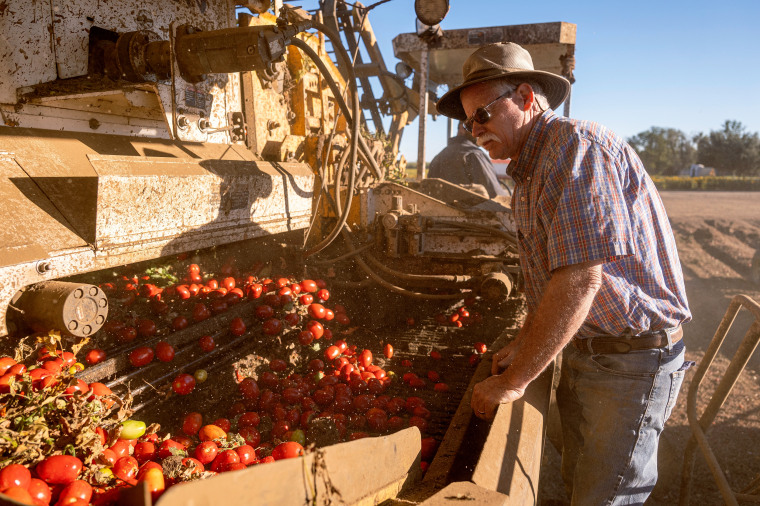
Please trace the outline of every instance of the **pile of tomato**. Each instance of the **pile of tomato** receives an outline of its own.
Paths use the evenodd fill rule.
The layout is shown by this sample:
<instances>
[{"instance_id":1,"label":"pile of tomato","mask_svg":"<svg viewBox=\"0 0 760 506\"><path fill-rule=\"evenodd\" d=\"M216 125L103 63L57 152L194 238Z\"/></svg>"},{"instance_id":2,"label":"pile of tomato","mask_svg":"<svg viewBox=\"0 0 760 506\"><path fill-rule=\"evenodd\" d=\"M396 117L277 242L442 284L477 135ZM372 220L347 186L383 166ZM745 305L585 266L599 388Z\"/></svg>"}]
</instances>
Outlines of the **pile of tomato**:
<instances>
[{"instance_id":1,"label":"pile of tomato","mask_svg":"<svg viewBox=\"0 0 760 506\"><path fill-rule=\"evenodd\" d=\"M324 280L262 275L255 270L239 275L232 266L224 265L217 276L204 274L198 264L187 264L179 282L161 284L146 276L120 275L116 280L99 284L111 301L111 316L92 346L84 351L86 364L94 365L106 359L108 348L142 340L156 344L133 347L128 356L131 366L141 368L154 361L173 362L175 353L170 334L223 313L247 300L252 308L244 316L231 319L223 339L252 335L265 336L300 347L297 362L276 356L250 376L238 374L238 399L231 399L222 418L189 411L171 434L146 433L146 423L129 419L115 440L102 433L101 447L89 459L98 471L87 470L81 455L51 455L31 468L13 463L0 470L0 492L19 501L34 504L114 504L121 489L143 481L156 499L170 485L300 455L311 444L331 443L393 432L414 425L423 433L422 464L424 470L436 451L438 441L426 434L432 414L417 391L430 390L443 393L450 390L437 371L416 374L410 360L395 361L392 343L358 346L347 342L355 329L344 305L330 303L330 293ZM70 352L47 357L43 352L37 365L29 368L6 357L0 360L0 394L9 394L11 382L27 373L40 389L50 385L61 368L81 367ZM188 396L209 376L205 369L178 373L170 384L175 395ZM114 394L102 383L87 384L80 380L70 387L72 394L110 399ZM218 345L219 334L202 336L196 345L205 353L212 353ZM462 307L445 323L459 326L471 316ZM478 342L469 362L475 364L486 346ZM433 351L430 358L441 359L439 352ZM375 354L384 356L378 364Z\"/></svg>"}]
</instances>

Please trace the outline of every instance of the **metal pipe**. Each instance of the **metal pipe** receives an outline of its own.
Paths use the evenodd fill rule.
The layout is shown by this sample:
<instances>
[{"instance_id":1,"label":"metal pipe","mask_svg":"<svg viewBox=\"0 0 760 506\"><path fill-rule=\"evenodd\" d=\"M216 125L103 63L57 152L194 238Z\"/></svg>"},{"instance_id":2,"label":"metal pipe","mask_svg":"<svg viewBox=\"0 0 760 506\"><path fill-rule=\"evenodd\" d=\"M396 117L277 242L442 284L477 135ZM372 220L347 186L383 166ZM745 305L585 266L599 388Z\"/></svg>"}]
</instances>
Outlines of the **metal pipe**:
<instances>
[{"instance_id":1,"label":"metal pipe","mask_svg":"<svg viewBox=\"0 0 760 506\"><path fill-rule=\"evenodd\" d=\"M417 181L424 179L426 175L425 158L425 144L428 98L427 84L428 74L428 45L422 51L420 57L419 94L419 107L418 116L419 120L418 141L417 174Z\"/></svg>"}]
</instances>

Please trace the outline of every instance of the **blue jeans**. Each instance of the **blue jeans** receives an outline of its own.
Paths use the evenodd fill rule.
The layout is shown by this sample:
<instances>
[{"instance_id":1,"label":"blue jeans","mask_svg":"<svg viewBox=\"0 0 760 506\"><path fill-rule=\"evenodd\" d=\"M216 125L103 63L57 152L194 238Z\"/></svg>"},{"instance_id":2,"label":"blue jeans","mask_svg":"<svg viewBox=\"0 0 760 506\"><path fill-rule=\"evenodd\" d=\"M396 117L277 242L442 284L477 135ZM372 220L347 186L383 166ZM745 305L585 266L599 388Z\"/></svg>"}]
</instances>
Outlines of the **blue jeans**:
<instances>
[{"instance_id":1,"label":"blue jeans","mask_svg":"<svg viewBox=\"0 0 760 506\"><path fill-rule=\"evenodd\" d=\"M562 478L574 505L606 505L643 504L653 489L657 480L657 457L658 439L675 404L683 380L684 344L682 339L669 350L665 348L636 351L625 354L589 354L581 352L572 345L565 347L557 396L563 435Z\"/></svg>"}]
</instances>

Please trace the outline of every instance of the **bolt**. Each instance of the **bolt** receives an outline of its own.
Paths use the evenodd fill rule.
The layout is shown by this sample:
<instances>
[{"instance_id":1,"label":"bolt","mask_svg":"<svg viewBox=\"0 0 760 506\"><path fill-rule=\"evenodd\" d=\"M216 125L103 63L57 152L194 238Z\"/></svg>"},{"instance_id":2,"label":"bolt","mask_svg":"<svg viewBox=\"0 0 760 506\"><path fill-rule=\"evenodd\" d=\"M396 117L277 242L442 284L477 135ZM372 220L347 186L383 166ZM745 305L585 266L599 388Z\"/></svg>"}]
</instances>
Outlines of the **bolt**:
<instances>
[{"instance_id":1,"label":"bolt","mask_svg":"<svg viewBox=\"0 0 760 506\"><path fill-rule=\"evenodd\" d=\"M79 288L74 291L73 296L78 299L83 297L84 293L82 289Z\"/></svg>"},{"instance_id":2,"label":"bolt","mask_svg":"<svg viewBox=\"0 0 760 506\"><path fill-rule=\"evenodd\" d=\"M246 50L249 55L253 55L255 53L255 49L253 45L249 45Z\"/></svg>"},{"instance_id":3,"label":"bolt","mask_svg":"<svg viewBox=\"0 0 760 506\"><path fill-rule=\"evenodd\" d=\"M83 327L82 331L84 335L88 335L91 334L92 330L92 329L90 325L85 325L87 326Z\"/></svg>"},{"instance_id":4,"label":"bolt","mask_svg":"<svg viewBox=\"0 0 760 506\"><path fill-rule=\"evenodd\" d=\"M280 127L280 123L274 120L269 120L267 124L268 131L269 130L273 130Z\"/></svg>"},{"instance_id":5,"label":"bolt","mask_svg":"<svg viewBox=\"0 0 760 506\"><path fill-rule=\"evenodd\" d=\"M78 322L74 320L71 320L68 324L67 326L69 330L75 330L78 326Z\"/></svg>"},{"instance_id":6,"label":"bolt","mask_svg":"<svg viewBox=\"0 0 760 506\"><path fill-rule=\"evenodd\" d=\"M46 261L41 261L36 264L36 269L39 274L44 274L48 272L52 269L50 262Z\"/></svg>"}]
</instances>

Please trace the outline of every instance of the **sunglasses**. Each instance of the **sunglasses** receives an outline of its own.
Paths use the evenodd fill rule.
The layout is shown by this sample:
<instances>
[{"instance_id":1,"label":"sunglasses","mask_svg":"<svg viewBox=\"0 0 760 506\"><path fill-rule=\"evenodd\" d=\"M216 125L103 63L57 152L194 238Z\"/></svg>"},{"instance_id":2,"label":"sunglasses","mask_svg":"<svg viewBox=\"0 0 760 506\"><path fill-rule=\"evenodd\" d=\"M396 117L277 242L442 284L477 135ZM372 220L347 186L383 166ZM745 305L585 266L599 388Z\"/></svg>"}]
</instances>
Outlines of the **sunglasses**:
<instances>
[{"instance_id":1,"label":"sunglasses","mask_svg":"<svg viewBox=\"0 0 760 506\"><path fill-rule=\"evenodd\" d=\"M481 125L486 123L491 119L491 114L488 109L488 108L501 99L507 97L512 94L512 90L509 90L501 95L485 106L477 108L471 116L464 121L463 126L467 132L472 133L473 124L476 122Z\"/></svg>"}]
</instances>

